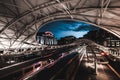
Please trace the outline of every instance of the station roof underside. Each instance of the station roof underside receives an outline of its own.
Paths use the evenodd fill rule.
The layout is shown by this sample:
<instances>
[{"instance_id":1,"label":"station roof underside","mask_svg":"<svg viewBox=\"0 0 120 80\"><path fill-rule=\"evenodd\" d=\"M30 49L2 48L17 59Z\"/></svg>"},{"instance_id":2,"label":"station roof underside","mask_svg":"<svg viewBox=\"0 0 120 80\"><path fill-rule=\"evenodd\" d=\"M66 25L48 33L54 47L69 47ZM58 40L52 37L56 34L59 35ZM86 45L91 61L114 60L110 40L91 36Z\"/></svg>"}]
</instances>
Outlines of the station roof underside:
<instances>
[{"instance_id":1,"label":"station roof underside","mask_svg":"<svg viewBox=\"0 0 120 80\"><path fill-rule=\"evenodd\" d=\"M120 38L120 0L0 0L0 49L19 48L34 47L38 44L35 37L38 30L41 26L48 22L62 19L66 19L82 21L99 27L115 35Z\"/></svg>"}]
</instances>

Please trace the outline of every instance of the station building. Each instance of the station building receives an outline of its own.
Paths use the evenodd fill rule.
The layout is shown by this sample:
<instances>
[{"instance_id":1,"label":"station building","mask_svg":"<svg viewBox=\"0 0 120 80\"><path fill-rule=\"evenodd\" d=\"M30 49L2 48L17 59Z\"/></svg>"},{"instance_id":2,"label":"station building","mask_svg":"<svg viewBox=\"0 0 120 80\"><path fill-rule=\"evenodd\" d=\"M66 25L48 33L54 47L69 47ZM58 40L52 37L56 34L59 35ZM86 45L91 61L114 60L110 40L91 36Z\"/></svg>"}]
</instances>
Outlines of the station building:
<instances>
[{"instance_id":1,"label":"station building","mask_svg":"<svg viewBox=\"0 0 120 80\"><path fill-rule=\"evenodd\" d=\"M48 31L44 32L39 32L37 35L37 39L38 43L45 45L56 45L57 44L57 40L54 36L52 32Z\"/></svg>"}]
</instances>

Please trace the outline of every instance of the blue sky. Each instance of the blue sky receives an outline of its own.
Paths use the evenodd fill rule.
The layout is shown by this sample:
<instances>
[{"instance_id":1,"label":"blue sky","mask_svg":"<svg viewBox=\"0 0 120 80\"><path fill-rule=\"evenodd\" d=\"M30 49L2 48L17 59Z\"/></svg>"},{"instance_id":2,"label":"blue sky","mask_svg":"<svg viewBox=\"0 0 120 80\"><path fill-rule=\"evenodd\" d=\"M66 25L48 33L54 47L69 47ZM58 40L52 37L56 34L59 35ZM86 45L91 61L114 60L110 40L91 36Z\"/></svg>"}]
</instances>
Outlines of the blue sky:
<instances>
[{"instance_id":1,"label":"blue sky","mask_svg":"<svg viewBox=\"0 0 120 80\"><path fill-rule=\"evenodd\" d=\"M75 36L77 38L82 37L90 31L92 30L96 30L100 28L98 28L93 26L92 25L81 22L66 20L59 20L61 21L56 21L49 23L45 25L41 28L40 27L39 32L51 31L57 39L60 39L61 37L70 36Z\"/></svg>"}]
</instances>

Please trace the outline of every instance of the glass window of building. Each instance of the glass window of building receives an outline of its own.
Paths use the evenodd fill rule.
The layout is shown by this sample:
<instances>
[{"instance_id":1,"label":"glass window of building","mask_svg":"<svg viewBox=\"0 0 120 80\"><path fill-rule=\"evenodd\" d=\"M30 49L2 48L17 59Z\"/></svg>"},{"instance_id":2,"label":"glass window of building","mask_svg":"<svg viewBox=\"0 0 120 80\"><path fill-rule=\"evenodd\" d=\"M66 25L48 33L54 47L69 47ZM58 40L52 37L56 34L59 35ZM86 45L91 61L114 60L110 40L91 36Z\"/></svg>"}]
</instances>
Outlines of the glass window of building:
<instances>
[{"instance_id":1,"label":"glass window of building","mask_svg":"<svg viewBox=\"0 0 120 80\"><path fill-rule=\"evenodd\" d=\"M113 40L111 43L111 46L115 46L115 42Z\"/></svg>"},{"instance_id":2,"label":"glass window of building","mask_svg":"<svg viewBox=\"0 0 120 80\"><path fill-rule=\"evenodd\" d=\"M107 42L107 46L111 46L110 43L109 39Z\"/></svg>"},{"instance_id":3,"label":"glass window of building","mask_svg":"<svg viewBox=\"0 0 120 80\"><path fill-rule=\"evenodd\" d=\"M120 42L118 40L116 43L116 46L120 46Z\"/></svg>"}]
</instances>

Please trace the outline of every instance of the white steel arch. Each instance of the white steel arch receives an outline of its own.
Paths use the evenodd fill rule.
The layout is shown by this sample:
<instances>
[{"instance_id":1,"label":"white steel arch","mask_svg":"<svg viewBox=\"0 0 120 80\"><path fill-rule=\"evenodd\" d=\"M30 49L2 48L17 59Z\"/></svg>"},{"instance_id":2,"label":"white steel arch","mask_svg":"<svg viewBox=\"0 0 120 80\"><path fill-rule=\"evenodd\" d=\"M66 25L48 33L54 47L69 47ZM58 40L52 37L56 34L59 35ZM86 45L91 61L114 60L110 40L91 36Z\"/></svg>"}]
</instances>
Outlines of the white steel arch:
<instances>
[{"instance_id":1,"label":"white steel arch","mask_svg":"<svg viewBox=\"0 0 120 80\"><path fill-rule=\"evenodd\" d=\"M32 47L37 45L35 38L36 33L41 26L47 22L56 20L65 19L77 20L92 24L93 25L97 26L105 30L110 32L120 38L120 0L0 0L0 49L18 48L25 47Z\"/></svg>"}]
</instances>

